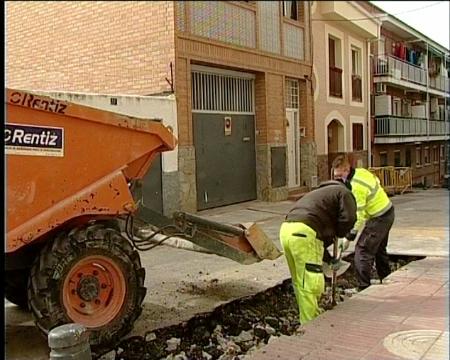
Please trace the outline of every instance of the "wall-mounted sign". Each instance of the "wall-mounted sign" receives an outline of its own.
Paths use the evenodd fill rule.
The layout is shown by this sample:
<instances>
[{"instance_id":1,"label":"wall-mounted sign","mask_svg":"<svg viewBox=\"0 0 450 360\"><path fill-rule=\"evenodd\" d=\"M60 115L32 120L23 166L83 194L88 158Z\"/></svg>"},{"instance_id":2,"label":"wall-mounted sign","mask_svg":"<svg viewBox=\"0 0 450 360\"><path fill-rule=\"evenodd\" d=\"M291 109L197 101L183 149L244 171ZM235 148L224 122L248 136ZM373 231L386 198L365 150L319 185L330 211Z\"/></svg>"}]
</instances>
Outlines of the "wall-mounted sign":
<instances>
[{"instance_id":1,"label":"wall-mounted sign","mask_svg":"<svg viewBox=\"0 0 450 360\"><path fill-rule=\"evenodd\" d=\"M232 131L232 122L231 117L224 117L224 132L225 136L230 136Z\"/></svg>"}]
</instances>

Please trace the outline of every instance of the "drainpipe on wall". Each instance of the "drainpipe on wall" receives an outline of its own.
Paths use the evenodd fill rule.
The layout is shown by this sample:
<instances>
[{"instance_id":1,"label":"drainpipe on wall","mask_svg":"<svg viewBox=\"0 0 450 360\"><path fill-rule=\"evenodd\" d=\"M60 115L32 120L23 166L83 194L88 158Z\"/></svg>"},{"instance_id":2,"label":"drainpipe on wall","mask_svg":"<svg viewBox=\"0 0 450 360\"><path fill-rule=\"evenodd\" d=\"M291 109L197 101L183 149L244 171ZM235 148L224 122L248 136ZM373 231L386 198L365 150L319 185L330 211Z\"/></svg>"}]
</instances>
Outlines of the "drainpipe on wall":
<instances>
[{"instance_id":1,"label":"drainpipe on wall","mask_svg":"<svg viewBox=\"0 0 450 360\"><path fill-rule=\"evenodd\" d=\"M429 87L429 72L428 65L430 60L429 59L429 45L427 41L426 46L427 51L426 68L426 92L427 90L426 97L426 108L427 128L427 141L429 141L429 137L430 117L430 106Z\"/></svg>"},{"instance_id":2,"label":"drainpipe on wall","mask_svg":"<svg viewBox=\"0 0 450 360\"><path fill-rule=\"evenodd\" d=\"M371 54L371 43L376 41L380 41L381 37L381 23L378 23L377 30L377 35L376 39L366 40L367 46L367 70L368 68L367 75L368 73L367 82L368 83L367 90L367 102L368 106L367 111L367 133L368 137L367 141L368 151L368 167L372 167L372 144L371 140L372 136L371 108L371 94L370 90L372 86L373 79L372 78L372 70L370 66L371 64L370 59L373 58L373 54Z\"/></svg>"},{"instance_id":3,"label":"drainpipe on wall","mask_svg":"<svg viewBox=\"0 0 450 360\"><path fill-rule=\"evenodd\" d=\"M370 59L372 56L370 48L370 44L371 44L370 40L366 40L367 46L367 70L368 68L367 75L368 73L367 80L367 133L368 137L367 141L368 151L368 167L372 167L372 163L371 159L372 157L371 140L372 133L371 124L372 126L371 119L371 95L370 91L371 87L371 76Z\"/></svg>"}]
</instances>

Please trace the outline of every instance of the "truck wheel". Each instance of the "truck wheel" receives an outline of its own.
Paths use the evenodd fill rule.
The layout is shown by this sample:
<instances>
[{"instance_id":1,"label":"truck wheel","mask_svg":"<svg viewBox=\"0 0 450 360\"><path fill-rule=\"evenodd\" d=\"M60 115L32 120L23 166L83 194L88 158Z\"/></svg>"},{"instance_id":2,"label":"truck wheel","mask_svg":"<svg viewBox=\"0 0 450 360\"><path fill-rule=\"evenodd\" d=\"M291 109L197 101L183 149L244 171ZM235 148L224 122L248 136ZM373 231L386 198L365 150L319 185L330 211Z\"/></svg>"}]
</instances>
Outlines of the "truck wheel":
<instances>
[{"instance_id":1,"label":"truck wheel","mask_svg":"<svg viewBox=\"0 0 450 360\"><path fill-rule=\"evenodd\" d=\"M4 295L7 300L23 309L28 309L27 287L28 279L30 273L30 269L25 269L21 270L13 270L5 272L5 295Z\"/></svg>"},{"instance_id":2,"label":"truck wheel","mask_svg":"<svg viewBox=\"0 0 450 360\"><path fill-rule=\"evenodd\" d=\"M35 319L36 324L44 334L48 334L51 329L62 324L73 322L83 324L89 330L91 347L94 353L101 353L109 350L125 335L129 332L142 310L142 305L146 292L144 285L145 271L141 265L139 255L127 240L122 237L118 231L100 223L76 229L59 235L45 246L32 267L28 289L29 305Z\"/></svg>"}]
</instances>

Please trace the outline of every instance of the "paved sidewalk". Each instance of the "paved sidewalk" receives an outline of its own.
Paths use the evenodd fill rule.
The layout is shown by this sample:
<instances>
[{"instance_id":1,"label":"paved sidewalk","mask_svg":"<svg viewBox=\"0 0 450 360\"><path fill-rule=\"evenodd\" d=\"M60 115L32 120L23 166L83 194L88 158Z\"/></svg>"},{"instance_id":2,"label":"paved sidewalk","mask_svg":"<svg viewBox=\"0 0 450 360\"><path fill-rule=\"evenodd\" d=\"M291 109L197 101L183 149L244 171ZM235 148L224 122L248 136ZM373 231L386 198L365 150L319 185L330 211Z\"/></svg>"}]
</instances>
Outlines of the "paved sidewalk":
<instances>
[{"instance_id":1,"label":"paved sidewalk","mask_svg":"<svg viewBox=\"0 0 450 360\"><path fill-rule=\"evenodd\" d=\"M221 304L240 298L250 296L279 284L290 277L284 256L277 259L244 266L221 257L160 246L148 252L140 252L142 263L147 272L145 284L148 290L144 303L143 311L129 336L138 335L160 327L173 325L188 320L197 314L211 311ZM391 233L388 250L391 253L410 255L439 256L448 257L449 232L448 223L449 190L444 189L433 189L392 197L396 212L396 219ZM5 358L12 360L48 360L48 347L46 339L40 335L32 320L31 315L6 301L5 306ZM256 201L199 212L199 216L204 216L224 223L257 222L274 242L279 246L279 229L285 215L293 204L289 201L272 203Z\"/></svg>"},{"instance_id":2,"label":"paved sidewalk","mask_svg":"<svg viewBox=\"0 0 450 360\"><path fill-rule=\"evenodd\" d=\"M386 284L372 286L336 307L333 311L328 311L304 326L304 335L288 337L280 337L245 359L270 360L278 359L295 360L397 360L405 359L418 360L449 360L448 296L449 292L449 269L448 258L427 258L409 264L389 276Z\"/></svg>"}]
</instances>

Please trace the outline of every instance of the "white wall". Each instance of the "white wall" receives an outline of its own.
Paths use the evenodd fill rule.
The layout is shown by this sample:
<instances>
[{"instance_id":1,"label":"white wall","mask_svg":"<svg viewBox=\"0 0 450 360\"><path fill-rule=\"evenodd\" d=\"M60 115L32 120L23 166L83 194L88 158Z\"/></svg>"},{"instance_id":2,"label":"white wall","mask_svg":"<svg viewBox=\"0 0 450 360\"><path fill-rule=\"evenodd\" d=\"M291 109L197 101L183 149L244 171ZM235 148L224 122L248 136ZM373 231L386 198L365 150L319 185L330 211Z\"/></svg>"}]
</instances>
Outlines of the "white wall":
<instances>
[{"instance_id":1,"label":"white wall","mask_svg":"<svg viewBox=\"0 0 450 360\"><path fill-rule=\"evenodd\" d=\"M174 136L178 137L176 103L175 95L161 96L112 95L80 93L60 92L52 92L34 91L34 93L45 95L79 104L138 118L151 119L162 119L163 125L172 127ZM178 170L178 146L172 151L162 152L162 172L173 172ZM117 98L117 105L111 105L111 98Z\"/></svg>"}]
</instances>

